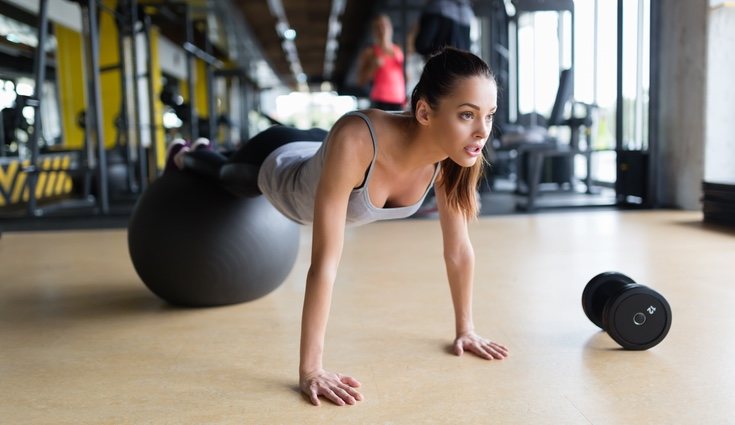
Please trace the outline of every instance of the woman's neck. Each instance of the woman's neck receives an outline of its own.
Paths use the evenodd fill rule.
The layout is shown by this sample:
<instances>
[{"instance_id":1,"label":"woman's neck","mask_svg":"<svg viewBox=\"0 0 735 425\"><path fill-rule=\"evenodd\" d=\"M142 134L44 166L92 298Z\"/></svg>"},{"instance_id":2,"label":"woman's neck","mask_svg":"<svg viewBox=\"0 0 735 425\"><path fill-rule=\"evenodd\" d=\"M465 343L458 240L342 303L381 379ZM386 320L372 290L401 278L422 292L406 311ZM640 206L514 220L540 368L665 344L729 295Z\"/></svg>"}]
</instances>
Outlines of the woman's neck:
<instances>
[{"instance_id":1,"label":"woman's neck","mask_svg":"<svg viewBox=\"0 0 735 425\"><path fill-rule=\"evenodd\" d=\"M383 39L378 42L378 46L386 53L392 54L392 48L393 44L391 40L389 39Z\"/></svg>"},{"instance_id":2,"label":"woman's neck","mask_svg":"<svg viewBox=\"0 0 735 425\"><path fill-rule=\"evenodd\" d=\"M392 150L390 153L396 163L400 164L402 168L409 169L419 168L442 161L448 156L439 149L433 136L430 130L419 124L412 115L409 113L394 116L398 129L395 134L397 138Z\"/></svg>"}]
</instances>

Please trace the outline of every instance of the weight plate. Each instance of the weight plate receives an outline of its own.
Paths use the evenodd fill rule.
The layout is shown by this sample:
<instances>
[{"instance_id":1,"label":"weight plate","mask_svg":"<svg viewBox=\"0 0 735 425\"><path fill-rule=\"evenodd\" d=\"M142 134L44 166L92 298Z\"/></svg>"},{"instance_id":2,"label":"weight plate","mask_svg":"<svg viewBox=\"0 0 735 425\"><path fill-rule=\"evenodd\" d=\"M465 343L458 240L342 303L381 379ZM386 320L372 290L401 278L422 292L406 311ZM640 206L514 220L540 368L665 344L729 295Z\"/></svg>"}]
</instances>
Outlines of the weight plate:
<instances>
[{"instance_id":1,"label":"weight plate","mask_svg":"<svg viewBox=\"0 0 735 425\"><path fill-rule=\"evenodd\" d=\"M625 349L634 350L643 350L653 347L663 340L670 329L672 317L670 307L665 298L655 291L647 287L640 285L627 291L615 299L604 311L604 324L609 335Z\"/></svg>"},{"instance_id":2,"label":"weight plate","mask_svg":"<svg viewBox=\"0 0 735 425\"><path fill-rule=\"evenodd\" d=\"M603 329L602 313L605 303L611 295L621 289L623 286L634 283L633 279L622 273L609 271L601 273L591 279L584 289L582 296L582 306L585 313L589 320L602 329Z\"/></svg>"}]
</instances>

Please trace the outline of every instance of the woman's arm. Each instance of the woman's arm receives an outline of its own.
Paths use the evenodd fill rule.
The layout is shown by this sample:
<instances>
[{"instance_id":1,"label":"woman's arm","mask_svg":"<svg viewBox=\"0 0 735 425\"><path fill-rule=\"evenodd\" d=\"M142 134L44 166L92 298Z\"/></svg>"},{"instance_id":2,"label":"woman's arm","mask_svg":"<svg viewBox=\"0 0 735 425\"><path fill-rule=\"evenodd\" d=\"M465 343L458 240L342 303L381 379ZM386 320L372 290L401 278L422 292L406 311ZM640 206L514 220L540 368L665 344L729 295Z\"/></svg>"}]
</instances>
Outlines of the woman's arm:
<instances>
[{"instance_id":1,"label":"woman's arm","mask_svg":"<svg viewBox=\"0 0 735 425\"><path fill-rule=\"evenodd\" d=\"M376 71L381 65L380 59L375 55L372 48L366 48L361 54L358 67L357 79L358 85L363 86L372 81Z\"/></svg>"},{"instance_id":2,"label":"woman's arm","mask_svg":"<svg viewBox=\"0 0 735 425\"><path fill-rule=\"evenodd\" d=\"M435 190L443 239L443 251L454 309L455 317L455 330L456 334L453 348L456 354L461 355L466 349L485 359L502 359L508 356L508 351L506 347L481 337L475 333L472 310L472 297L474 276L475 254L469 237L467 220L461 212L453 209L448 205L446 195L443 187L437 185Z\"/></svg>"},{"instance_id":3,"label":"woman's arm","mask_svg":"<svg viewBox=\"0 0 735 425\"><path fill-rule=\"evenodd\" d=\"M325 371L322 362L324 342L332 295L332 291L342 253L347 206L350 194L355 186L360 184L372 157L372 142L368 145L362 140L367 129L363 124L360 128L359 118L345 118L337 124L330 135L324 167L316 193L313 229L311 265L308 272L302 318L299 374L301 388L315 406L319 404L318 396L323 395L338 405L353 404L363 396L353 388L360 386L359 382L350 377Z\"/></svg>"}]
</instances>

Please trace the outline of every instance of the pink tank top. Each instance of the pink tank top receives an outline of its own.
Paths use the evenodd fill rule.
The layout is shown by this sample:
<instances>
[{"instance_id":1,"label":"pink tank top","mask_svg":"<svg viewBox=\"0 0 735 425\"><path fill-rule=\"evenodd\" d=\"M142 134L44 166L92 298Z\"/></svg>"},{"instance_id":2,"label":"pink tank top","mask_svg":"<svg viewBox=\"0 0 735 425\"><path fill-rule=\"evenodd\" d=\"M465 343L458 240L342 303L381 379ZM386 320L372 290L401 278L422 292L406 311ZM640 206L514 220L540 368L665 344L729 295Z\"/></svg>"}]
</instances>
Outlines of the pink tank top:
<instances>
[{"instance_id":1,"label":"pink tank top","mask_svg":"<svg viewBox=\"0 0 735 425\"><path fill-rule=\"evenodd\" d=\"M374 101L390 103L404 103L406 96L405 89L405 81L403 71L404 56L399 46L393 45L393 55L389 55L384 53L378 45L373 46L375 56L381 58L383 63L376 71L374 76L370 99Z\"/></svg>"}]
</instances>

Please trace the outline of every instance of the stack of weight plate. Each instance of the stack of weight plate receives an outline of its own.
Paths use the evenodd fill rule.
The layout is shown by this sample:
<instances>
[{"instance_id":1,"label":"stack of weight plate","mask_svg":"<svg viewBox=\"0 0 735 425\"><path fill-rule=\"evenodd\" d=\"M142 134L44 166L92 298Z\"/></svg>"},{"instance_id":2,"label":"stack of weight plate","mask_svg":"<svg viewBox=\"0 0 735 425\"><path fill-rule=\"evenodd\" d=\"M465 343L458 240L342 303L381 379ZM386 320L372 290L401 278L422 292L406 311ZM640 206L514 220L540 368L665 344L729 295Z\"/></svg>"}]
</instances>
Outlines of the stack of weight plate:
<instances>
[{"instance_id":1,"label":"stack of weight plate","mask_svg":"<svg viewBox=\"0 0 735 425\"><path fill-rule=\"evenodd\" d=\"M704 221L709 223L720 224L731 226L735 226L735 184L713 183L703 182L703 191L704 195L702 200L703 204Z\"/></svg>"}]
</instances>

